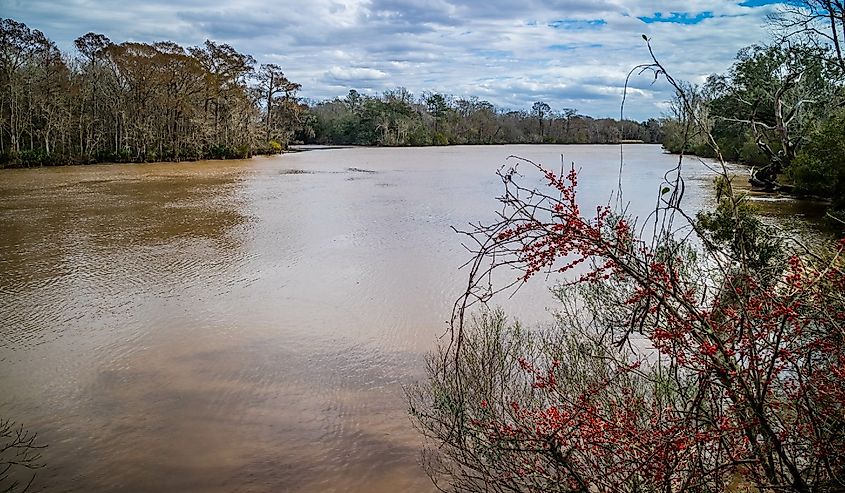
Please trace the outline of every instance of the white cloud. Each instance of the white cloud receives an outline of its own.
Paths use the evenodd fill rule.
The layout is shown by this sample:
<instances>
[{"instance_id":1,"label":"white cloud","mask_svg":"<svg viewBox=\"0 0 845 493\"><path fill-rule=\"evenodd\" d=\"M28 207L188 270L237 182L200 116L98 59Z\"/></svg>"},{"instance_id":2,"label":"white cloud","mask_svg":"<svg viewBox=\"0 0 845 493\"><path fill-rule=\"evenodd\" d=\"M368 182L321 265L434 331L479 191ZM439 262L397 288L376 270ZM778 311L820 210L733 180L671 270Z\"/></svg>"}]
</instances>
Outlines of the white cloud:
<instances>
[{"instance_id":1,"label":"white cloud","mask_svg":"<svg viewBox=\"0 0 845 493\"><path fill-rule=\"evenodd\" d=\"M334 66L325 74L330 78L337 81L345 81L343 82L353 81L382 80L388 77L387 73L379 70L368 68L346 68Z\"/></svg>"},{"instance_id":2,"label":"white cloud","mask_svg":"<svg viewBox=\"0 0 845 493\"><path fill-rule=\"evenodd\" d=\"M630 68L649 59L640 34L650 35L660 60L678 78L699 82L712 73L727 70L739 48L766 40L765 14L774 7L751 8L739 6L739 0L521 0L307 0L148 0L128 3L123 0L0 0L0 12L44 32L70 52L73 39L89 31L102 32L117 42L126 40L145 41L167 39L186 45L196 45L208 38L232 44L236 49L253 55L260 62L280 63L288 77L303 84L303 96L316 99L343 95L351 86L376 91L401 85L416 93L429 89L461 96L478 95L506 108L526 107L541 97L554 108L577 107L581 112L598 116L618 116L622 84ZM627 102L628 115L640 119L660 114L670 93L665 84L655 84L646 76L631 83L636 90ZM694 25L664 22L645 23L638 17L671 16L674 11L701 20Z\"/></svg>"}]
</instances>

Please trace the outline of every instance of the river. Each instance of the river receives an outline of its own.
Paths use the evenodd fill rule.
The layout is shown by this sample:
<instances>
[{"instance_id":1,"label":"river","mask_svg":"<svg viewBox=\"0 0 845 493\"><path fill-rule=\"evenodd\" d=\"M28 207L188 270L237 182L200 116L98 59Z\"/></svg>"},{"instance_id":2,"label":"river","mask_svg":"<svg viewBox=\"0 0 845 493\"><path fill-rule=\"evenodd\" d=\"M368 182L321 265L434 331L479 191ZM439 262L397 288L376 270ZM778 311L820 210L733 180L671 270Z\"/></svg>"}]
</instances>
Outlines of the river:
<instances>
[{"instance_id":1,"label":"river","mask_svg":"<svg viewBox=\"0 0 845 493\"><path fill-rule=\"evenodd\" d=\"M84 166L0 172L0 418L13 418L37 433L47 467L39 471L32 491L218 492L251 491L340 492L431 491L431 485L418 464L420 442L408 418L402 387L422 377L423 355L436 345L467 273L457 268L469 258L451 227L492 218L501 184L494 172L512 153L560 168L561 156L581 169L579 193L585 210L606 202L617 186L620 146L470 146L438 148L362 148L319 150L239 161ZM678 161L653 145L626 145L623 189L632 213L644 215L654 206L663 173ZM548 322L554 303L542 278L498 303L528 323ZM694 210L711 205L710 171L695 159L685 164L687 206Z\"/></svg>"}]
</instances>

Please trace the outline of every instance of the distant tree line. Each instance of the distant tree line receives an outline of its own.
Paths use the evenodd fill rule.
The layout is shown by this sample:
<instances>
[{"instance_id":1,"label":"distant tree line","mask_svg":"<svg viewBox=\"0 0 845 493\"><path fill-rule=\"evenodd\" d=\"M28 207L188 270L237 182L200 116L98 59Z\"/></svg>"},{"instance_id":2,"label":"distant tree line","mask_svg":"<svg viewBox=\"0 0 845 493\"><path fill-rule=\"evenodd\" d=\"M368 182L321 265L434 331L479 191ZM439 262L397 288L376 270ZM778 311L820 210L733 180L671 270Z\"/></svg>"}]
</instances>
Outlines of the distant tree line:
<instances>
[{"instance_id":1,"label":"distant tree line","mask_svg":"<svg viewBox=\"0 0 845 493\"><path fill-rule=\"evenodd\" d=\"M623 140L637 140L650 143L662 142L662 135L659 120L653 119L642 123L630 120L598 119L580 114L574 108L562 108L556 112L548 103L541 101L535 102L530 110L512 111L498 108L489 102L475 97L463 98L427 91L416 97L403 87L375 96L362 95L358 90L350 90L346 96L316 103L309 110L309 123L314 132L305 140L312 143L393 146L417 146L463 144L561 143L617 143Z\"/></svg>"},{"instance_id":2,"label":"distant tree line","mask_svg":"<svg viewBox=\"0 0 845 493\"><path fill-rule=\"evenodd\" d=\"M254 154L280 152L292 142L389 146L413 146L466 144L545 143L615 143L628 140L656 143L663 139L660 121L653 119L643 122L588 117L571 108L554 109L547 102L537 101L530 110L511 111L498 108L488 101L427 92L416 97L402 87L378 96L368 96L351 89L345 97L313 103L310 108L298 96L301 85L289 80L277 64L257 64L253 57L239 52L229 45L208 40L200 46L186 48L169 41L151 43L125 42L117 44L103 34L89 33L75 39L76 53L63 54L45 34L12 19L0 19L0 167L11 167L116 162L172 161L247 157Z\"/></svg>"},{"instance_id":3,"label":"distant tree line","mask_svg":"<svg viewBox=\"0 0 845 493\"><path fill-rule=\"evenodd\" d=\"M833 211L845 212L845 57L845 3L827 0L796 0L784 5L768 20L779 36L771 45L753 45L742 50L726 74L712 75L701 87L689 86L684 89L699 111L707 114L711 133L726 159L755 166L750 182L758 188L771 191L785 191L831 199ZM672 112L662 121L665 134L664 145L671 152L687 152L710 157L714 155L706 133L691 129L689 116L676 99Z\"/></svg>"},{"instance_id":4,"label":"distant tree line","mask_svg":"<svg viewBox=\"0 0 845 493\"><path fill-rule=\"evenodd\" d=\"M0 19L0 166L23 166L120 161L189 160L207 158L246 157L256 152L279 152L300 128L304 108L297 96L300 85L288 80L278 65L266 64L258 66L250 55L240 53L229 45L207 41L201 46L185 48L168 41L152 43L127 42L116 44L102 34L88 33L75 40L76 54L64 56L54 43L41 32L11 19Z\"/></svg>"}]
</instances>

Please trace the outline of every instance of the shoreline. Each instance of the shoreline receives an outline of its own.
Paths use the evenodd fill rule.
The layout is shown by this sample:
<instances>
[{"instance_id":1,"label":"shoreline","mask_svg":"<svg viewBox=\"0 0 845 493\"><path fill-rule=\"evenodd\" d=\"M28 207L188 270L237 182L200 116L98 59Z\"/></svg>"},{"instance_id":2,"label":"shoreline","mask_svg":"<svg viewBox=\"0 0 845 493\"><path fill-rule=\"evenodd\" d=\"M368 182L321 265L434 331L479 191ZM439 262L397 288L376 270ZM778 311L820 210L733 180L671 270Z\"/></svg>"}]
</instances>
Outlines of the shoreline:
<instances>
[{"instance_id":1,"label":"shoreline","mask_svg":"<svg viewBox=\"0 0 845 493\"><path fill-rule=\"evenodd\" d=\"M48 164L33 166L0 166L0 172L7 170L17 170L55 168L78 166L80 167L102 165L137 164L159 164L170 163L174 164L204 161L224 161L247 160L257 157L269 157L302 152L363 148L368 149L403 149L426 148L443 148L473 146L481 147L508 146L610 146L633 145L661 145L660 143L638 142L626 142L590 143L579 142L575 143L475 143L413 146L392 146L370 145L340 144L298 144L292 145L287 149L278 153L255 153L246 157L208 157L197 159L138 161L109 161L75 162Z\"/></svg>"},{"instance_id":2,"label":"shoreline","mask_svg":"<svg viewBox=\"0 0 845 493\"><path fill-rule=\"evenodd\" d=\"M809 194L801 194L793 191L792 187L773 190L772 191L757 188L749 181L750 173L754 168L754 165L744 163L735 161L725 161L725 163L732 166L741 167L749 172L749 176L744 176L745 180L740 189L749 193L756 197L768 197L775 201L779 198L784 198L804 202L814 202L820 205L824 204L829 206L832 202L830 198ZM680 156L711 160L718 163L717 158L700 156L695 154L685 153L680 153L667 151L664 146L664 153L676 156ZM736 174L735 179L741 176ZM731 183L734 184L734 179Z\"/></svg>"},{"instance_id":3,"label":"shoreline","mask_svg":"<svg viewBox=\"0 0 845 493\"><path fill-rule=\"evenodd\" d=\"M207 157L196 159L168 160L142 161L133 160L125 161L95 161L83 163L81 162L73 162L48 164L33 166L0 166L0 173L9 170L29 170L74 167L101 166L124 165L168 164L193 163L203 161L226 161L249 160L258 157L269 157L301 152L304 151L293 149L275 153L256 153L246 157Z\"/></svg>"}]
</instances>

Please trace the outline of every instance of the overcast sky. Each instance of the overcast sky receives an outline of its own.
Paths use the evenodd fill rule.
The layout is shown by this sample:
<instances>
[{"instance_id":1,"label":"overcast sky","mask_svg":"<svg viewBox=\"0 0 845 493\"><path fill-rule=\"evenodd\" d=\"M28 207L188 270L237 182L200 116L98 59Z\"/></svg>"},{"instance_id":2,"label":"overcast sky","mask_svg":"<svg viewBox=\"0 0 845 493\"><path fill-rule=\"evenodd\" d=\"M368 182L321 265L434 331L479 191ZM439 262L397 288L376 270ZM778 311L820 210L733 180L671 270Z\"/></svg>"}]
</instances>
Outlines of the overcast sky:
<instances>
[{"instance_id":1,"label":"overcast sky","mask_svg":"<svg viewBox=\"0 0 845 493\"><path fill-rule=\"evenodd\" d=\"M302 96L317 99L344 95L351 87L371 94L402 85L417 95L427 89L462 96L474 95L505 108L528 108L533 101L544 100L557 110L567 107L595 116L618 116L624 79L630 68L649 59L641 34L649 36L660 59L676 77L700 83L711 73L725 71L740 48L769 39L764 16L777 6L773 0L546 0L0 0L0 14L41 30L68 52L72 51L72 40L89 31L106 34L113 42L170 40L187 46L200 44L207 39L228 43L240 51L253 55L260 63L279 63L290 79L303 84ZM652 85L648 76L635 80L625 115L639 120L660 115L670 94L664 84Z\"/></svg>"}]
</instances>

